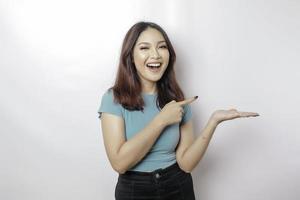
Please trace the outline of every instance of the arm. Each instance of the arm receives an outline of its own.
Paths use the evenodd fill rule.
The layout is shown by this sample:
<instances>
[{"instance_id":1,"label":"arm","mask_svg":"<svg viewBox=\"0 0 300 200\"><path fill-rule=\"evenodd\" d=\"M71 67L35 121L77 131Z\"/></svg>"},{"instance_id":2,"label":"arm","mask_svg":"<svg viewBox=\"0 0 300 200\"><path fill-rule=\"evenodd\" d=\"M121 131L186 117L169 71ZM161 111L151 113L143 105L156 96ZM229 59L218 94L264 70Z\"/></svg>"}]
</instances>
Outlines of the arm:
<instances>
[{"instance_id":1,"label":"arm","mask_svg":"<svg viewBox=\"0 0 300 200\"><path fill-rule=\"evenodd\" d=\"M114 170L120 173L124 173L133 166L137 164L147 153L151 148L165 127L172 124L181 122L183 111L182 105L193 102L197 98L191 98L181 102L177 102L174 100L166 104L162 110L157 114L149 124L132 138L126 141L125 138L125 126L124 121L122 117L107 113L102 113L102 130L105 148L110 162Z\"/></svg>"},{"instance_id":2,"label":"arm","mask_svg":"<svg viewBox=\"0 0 300 200\"><path fill-rule=\"evenodd\" d=\"M147 153L151 148L165 127L165 125L156 117L143 129L132 138L126 141L125 140L125 127L123 118L107 113L103 113L101 119L101 123L104 142L105 148L110 162L114 170L121 174L125 172L140 161Z\"/></svg>"},{"instance_id":3,"label":"arm","mask_svg":"<svg viewBox=\"0 0 300 200\"><path fill-rule=\"evenodd\" d=\"M181 169L187 172L191 172L199 162L205 153L214 132L218 124L224 121L244 117L256 117L260 114L253 112L241 112L234 109L229 110L218 110L213 113L205 127L198 138L194 141L193 130L193 125L191 120L185 124L181 126L181 140L177 149L176 154L176 158L179 165Z\"/></svg>"},{"instance_id":4,"label":"arm","mask_svg":"<svg viewBox=\"0 0 300 200\"><path fill-rule=\"evenodd\" d=\"M203 130L200 135L196 140L194 139L193 126L192 120L191 120L186 123L180 127L181 137L179 145L176 151L176 158L179 165L182 170L188 173L190 173L196 166L202 158L205 153L214 132L217 126L216 122L212 120L209 120L207 124Z\"/></svg>"}]
</instances>

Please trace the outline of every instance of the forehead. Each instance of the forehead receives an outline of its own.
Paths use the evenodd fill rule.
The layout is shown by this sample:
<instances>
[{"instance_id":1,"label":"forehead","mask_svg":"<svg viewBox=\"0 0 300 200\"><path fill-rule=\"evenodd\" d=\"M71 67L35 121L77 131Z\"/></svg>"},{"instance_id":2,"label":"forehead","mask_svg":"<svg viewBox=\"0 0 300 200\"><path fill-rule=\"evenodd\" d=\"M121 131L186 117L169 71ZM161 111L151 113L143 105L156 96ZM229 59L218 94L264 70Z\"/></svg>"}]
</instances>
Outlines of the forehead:
<instances>
[{"instance_id":1,"label":"forehead","mask_svg":"<svg viewBox=\"0 0 300 200\"><path fill-rule=\"evenodd\" d=\"M161 32L160 32L156 29L152 28L148 28L146 29L142 32L141 33L138 38L137 43L137 44L141 42L156 43L160 41L165 41L165 40Z\"/></svg>"}]
</instances>

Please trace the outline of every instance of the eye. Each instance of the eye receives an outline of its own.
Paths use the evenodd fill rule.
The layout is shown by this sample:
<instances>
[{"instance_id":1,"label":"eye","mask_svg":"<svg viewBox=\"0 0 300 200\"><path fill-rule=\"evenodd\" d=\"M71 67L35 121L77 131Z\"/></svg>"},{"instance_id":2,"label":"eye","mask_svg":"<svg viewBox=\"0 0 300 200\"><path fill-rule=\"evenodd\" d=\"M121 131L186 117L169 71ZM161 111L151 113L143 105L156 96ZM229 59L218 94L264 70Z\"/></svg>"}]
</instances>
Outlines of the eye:
<instances>
[{"instance_id":1,"label":"eye","mask_svg":"<svg viewBox=\"0 0 300 200\"><path fill-rule=\"evenodd\" d=\"M163 45L158 48L162 48L166 49L168 47L165 45Z\"/></svg>"},{"instance_id":2,"label":"eye","mask_svg":"<svg viewBox=\"0 0 300 200\"><path fill-rule=\"evenodd\" d=\"M149 48L148 47L140 47L140 50L144 50Z\"/></svg>"}]
</instances>

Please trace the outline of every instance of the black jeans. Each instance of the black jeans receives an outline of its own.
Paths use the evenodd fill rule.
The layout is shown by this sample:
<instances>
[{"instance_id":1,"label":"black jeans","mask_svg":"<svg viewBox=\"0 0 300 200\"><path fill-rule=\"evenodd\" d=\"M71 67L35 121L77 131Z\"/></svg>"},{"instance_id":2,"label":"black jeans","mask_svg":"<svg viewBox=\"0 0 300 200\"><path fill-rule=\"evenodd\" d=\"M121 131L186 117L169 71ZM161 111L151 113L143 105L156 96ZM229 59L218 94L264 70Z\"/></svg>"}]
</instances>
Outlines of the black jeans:
<instances>
[{"instance_id":1,"label":"black jeans","mask_svg":"<svg viewBox=\"0 0 300 200\"><path fill-rule=\"evenodd\" d=\"M115 190L115 199L118 200L195 200L192 177L190 173L187 173L180 169L177 163L176 163L164 169L159 169L152 172L144 172L128 171L123 174L119 174L118 181Z\"/></svg>"}]
</instances>

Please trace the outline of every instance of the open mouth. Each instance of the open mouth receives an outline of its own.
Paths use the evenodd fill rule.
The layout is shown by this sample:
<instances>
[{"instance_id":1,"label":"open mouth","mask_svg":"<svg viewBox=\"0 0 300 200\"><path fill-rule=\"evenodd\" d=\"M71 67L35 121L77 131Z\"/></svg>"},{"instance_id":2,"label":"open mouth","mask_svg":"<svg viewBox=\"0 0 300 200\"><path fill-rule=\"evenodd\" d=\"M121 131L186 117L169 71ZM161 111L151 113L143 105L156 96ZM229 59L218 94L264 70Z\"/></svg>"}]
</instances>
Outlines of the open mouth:
<instances>
[{"instance_id":1,"label":"open mouth","mask_svg":"<svg viewBox=\"0 0 300 200\"><path fill-rule=\"evenodd\" d=\"M147 66L147 67L151 69L157 69L161 67L161 63L149 63L145 65Z\"/></svg>"}]
</instances>

